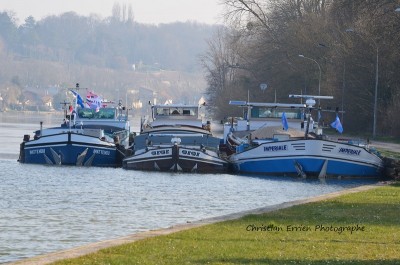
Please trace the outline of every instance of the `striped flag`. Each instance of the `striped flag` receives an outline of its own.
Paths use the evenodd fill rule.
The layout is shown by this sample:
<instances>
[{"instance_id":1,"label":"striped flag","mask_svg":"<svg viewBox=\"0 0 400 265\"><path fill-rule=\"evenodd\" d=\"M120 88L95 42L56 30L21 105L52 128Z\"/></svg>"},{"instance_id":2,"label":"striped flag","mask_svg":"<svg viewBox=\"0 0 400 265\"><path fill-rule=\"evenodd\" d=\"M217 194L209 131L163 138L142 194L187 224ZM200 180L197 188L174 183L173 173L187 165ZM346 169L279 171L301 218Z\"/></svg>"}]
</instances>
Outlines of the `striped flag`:
<instances>
[{"instance_id":1,"label":"striped flag","mask_svg":"<svg viewBox=\"0 0 400 265\"><path fill-rule=\"evenodd\" d=\"M81 96L76 91L72 90L70 90L73 94L76 99L76 103L83 108L84 108L84 102Z\"/></svg>"},{"instance_id":2,"label":"striped flag","mask_svg":"<svg viewBox=\"0 0 400 265\"><path fill-rule=\"evenodd\" d=\"M91 109L96 109L98 112L98 110L101 106L102 105L103 99L99 96L90 91L88 91L86 97L87 103Z\"/></svg>"}]
</instances>

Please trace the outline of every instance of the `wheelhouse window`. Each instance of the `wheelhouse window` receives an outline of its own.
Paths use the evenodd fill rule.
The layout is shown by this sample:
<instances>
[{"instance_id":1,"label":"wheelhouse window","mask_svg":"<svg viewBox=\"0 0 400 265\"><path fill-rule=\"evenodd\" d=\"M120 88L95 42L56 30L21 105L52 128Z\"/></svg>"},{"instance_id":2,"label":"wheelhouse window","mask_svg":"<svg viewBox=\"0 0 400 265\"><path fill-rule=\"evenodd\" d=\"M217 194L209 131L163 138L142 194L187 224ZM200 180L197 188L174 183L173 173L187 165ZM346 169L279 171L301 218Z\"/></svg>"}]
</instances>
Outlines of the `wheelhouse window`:
<instances>
[{"instance_id":1,"label":"wheelhouse window","mask_svg":"<svg viewBox=\"0 0 400 265\"><path fill-rule=\"evenodd\" d=\"M192 116L197 117L198 113L197 112L197 108L183 107L173 107L169 108L163 107L165 108L155 108L155 115L158 116Z\"/></svg>"},{"instance_id":2,"label":"wheelhouse window","mask_svg":"<svg viewBox=\"0 0 400 265\"><path fill-rule=\"evenodd\" d=\"M112 108L101 108L97 110L95 109L84 108L82 109L78 109L78 114L79 118L84 119L114 119L115 117L115 110Z\"/></svg>"},{"instance_id":3,"label":"wheelhouse window","mask_svg":"<svg viewBox=\"0 0 400 265\"><path fill-rule=\"evenodd\" d=\"M282 117L282 113L285 112L288 119L300 119L302 110L300 109L280 109L268 107L265 107L253 106L251 110L251 118L280 118Z\"/></svg>"}]
</instances>

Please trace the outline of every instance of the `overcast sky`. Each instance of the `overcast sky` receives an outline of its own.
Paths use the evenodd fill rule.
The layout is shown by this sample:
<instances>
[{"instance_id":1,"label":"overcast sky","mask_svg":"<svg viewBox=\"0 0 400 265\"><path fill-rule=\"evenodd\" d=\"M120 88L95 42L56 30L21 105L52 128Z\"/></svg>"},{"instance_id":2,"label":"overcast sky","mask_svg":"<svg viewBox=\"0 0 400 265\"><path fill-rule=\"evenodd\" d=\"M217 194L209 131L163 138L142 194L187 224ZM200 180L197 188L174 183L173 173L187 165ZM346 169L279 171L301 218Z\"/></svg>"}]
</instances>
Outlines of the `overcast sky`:
<instances>
[{"instance_id":1,"label":"overcast sky","mask_svg":"<svg viewBox=\"0 0 400 265\"><path fill-rule=\"evenodd\" d=\"M150 23L155 24L179 21L185 22L189 20L201 22L210 24L221 23L221 12L224 7L218 4L219 0L0 0L0 11L13 11L15 12L20 24L24 22L25 18L31 15L37 20L49 15L56 15L70 11L74 11L81 15L87 16L90 14L98 14L105 18L111 16L112 7L116 1L119 5L127 4L132 6L135 21L142 23Z\"/></svg>"}]
</instances>

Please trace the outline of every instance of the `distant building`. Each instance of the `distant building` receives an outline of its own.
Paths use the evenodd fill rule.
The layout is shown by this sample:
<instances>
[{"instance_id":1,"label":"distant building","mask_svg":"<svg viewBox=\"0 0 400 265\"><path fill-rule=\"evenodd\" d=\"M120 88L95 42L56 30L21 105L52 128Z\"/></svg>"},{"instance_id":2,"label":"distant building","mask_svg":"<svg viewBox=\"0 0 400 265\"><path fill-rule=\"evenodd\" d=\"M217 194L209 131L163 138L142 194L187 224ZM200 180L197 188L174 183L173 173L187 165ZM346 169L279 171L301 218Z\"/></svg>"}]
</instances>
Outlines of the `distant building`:
<instances>
[{"instance_id":1,"label":"distant building","mask_svg":"<svg viewBox=\"0 0 400 265\"><path fill-rule=\"evenodd\" d=\"M154 94L153 90L142 87L141 87L137 89L128 89L127 91L127 95L128 107L131 108L135 109L134 112L135 114L144 115L148 114L149 108L148 102L154 103Z\"/></svg>"},{"instance_id":2,"label":"distant building","mask_svg":"<svg viewBox=\"0 0 400 265\"><path fill-rule=\"evenodd\" d=\"M2 96L0 92L0 111L4 111L5 110L4 101L4 100Z\"/></svg>"},{"instance_id":3,"label":"distant building","mask_svg":"<svg viewBox=\"0 0 400 265\"><path fill-rule=\"evenodd\" d=\"M43 104L41 96L36 93L37 92L26 90L24 90L19 100L20 102L18 103L22 105L22 110L26 110L35 111L40 110L43 106Z\"/></svg>"},{"instance_id":4,"label":"distant building","mask_svg":"<svg viewBox=\"0 0 400 265\"><path fill-rule=\"evenodd\" d=\"M42 97L42 101L44 106L49 110L53 110L53 97L47 95L47 96Z\"/></svg>"}]
</instances>

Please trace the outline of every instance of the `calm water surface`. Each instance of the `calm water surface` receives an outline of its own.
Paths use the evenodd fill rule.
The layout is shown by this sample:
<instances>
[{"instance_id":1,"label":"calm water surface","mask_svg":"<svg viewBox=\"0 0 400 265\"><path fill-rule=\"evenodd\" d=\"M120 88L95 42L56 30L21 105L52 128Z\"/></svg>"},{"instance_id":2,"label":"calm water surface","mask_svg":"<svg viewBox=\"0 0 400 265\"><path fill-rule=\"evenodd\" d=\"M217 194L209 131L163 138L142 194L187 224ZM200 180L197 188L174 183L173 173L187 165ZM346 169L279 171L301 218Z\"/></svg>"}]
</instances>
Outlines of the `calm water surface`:
<instances>
[{"instance_id":1,"label":"calm water surface","mask_svg":"<svg viewBox=\"0 0 400 265\"><path fill-rule=\"evenodd\" d=\"M299 180L290 178L237 176L228 174L212 175L144 172L110 168L104 169L96 168L47 166L20 164L16 161L20 143L24 134L30 134L39 127L39 121L44 121L44 126L58 123L61 116L9 114L0 113L0 199L0 264L102 240L110 239L152 229L168 227L172 225L280 203L314 196L370 183L346 180L329 180L325 183L315 180ZM134 131L139 122L134 120L132 125Z\"/></svg>"}]
</instances>

